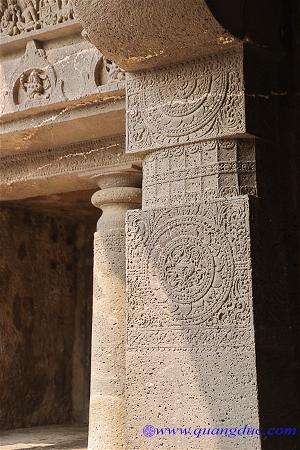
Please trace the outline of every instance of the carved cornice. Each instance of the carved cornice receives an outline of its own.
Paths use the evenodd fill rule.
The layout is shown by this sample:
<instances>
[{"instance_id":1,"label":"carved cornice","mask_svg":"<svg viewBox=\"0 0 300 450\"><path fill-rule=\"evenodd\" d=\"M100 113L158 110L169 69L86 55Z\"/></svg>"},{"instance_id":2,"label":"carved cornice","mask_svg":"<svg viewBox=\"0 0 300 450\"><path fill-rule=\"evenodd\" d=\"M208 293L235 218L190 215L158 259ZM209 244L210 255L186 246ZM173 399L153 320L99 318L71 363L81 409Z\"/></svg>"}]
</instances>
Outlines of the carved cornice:
<instances>
[{"instance_id":1,"label":"carved cornice","mask_svg":"<svg viewBox=\"0 0 300 450\"><path fill-rule=\"evenodd\" d=\"M105 175L109 168L113 169L121 164L134 164L140 167L142 159L140 155L125 155L125 136L117 136L95 141L82 142L78 144L36 152L24 153L0 158L0 192L1 200L7 200L53 193L83 189L90 189L97 186L97 179L90 176L91 172L96 171L100 175L103 171ZM55 181L54 185L51 180Z\"/></svg>"}]
</instances>

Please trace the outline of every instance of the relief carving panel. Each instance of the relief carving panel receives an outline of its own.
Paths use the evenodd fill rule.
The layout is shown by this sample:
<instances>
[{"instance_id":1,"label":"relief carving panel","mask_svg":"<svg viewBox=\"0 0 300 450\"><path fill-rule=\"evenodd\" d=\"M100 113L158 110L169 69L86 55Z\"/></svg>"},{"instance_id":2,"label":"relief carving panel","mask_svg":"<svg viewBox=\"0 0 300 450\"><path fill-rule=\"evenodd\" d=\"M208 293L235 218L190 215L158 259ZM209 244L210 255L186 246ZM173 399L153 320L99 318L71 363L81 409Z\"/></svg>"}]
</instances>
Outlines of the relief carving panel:
<instances>
[{"instance_id":1,"label":"relief carving panel","mask_svg":"<svg viewBox=\"0 0 300 450\"><path fill-rule=\"evenodd\" d=\"M252 332L251 303L250 242L248 201L245 196L237 199L220 200L193 206L142 212L136 211L127 213L127 242L128 260L127 264L128 300L128 348L189 348L221 345L246 347L253 338Z\"/></svg>"},{"instance_id":2,"label":"relief carving panel","mask_svg":"<svg viewBox=\"0 0 300 450\"><path fill-rule=\"evenodd\" d=\"M37 41L31 41L27 44L25 53L11 77L10 86L8 94L8 104L5 105L5 110L9 111L27 108L46 104L51 101L61 101L65 99L63 92L63 81L58 79L56 71L48 59L45 50L39 47Z\"/></svg>"},{"instance_id":3,"label":"relief carving panel","mask_svg":"<svg viewBox=\"0 0 300 450\"><path fill-rule=\"evenodd\" d=\"M16 36L20 34L44 28L50 25L53 25L74 19L74 10L71 0L1 0L0 9L0 31L3 36Z\"/></svg>"},{"instance_id":4,"label":"relief carving panel","mask_svg":"<svg viewBox=\"0 0 300 450\"><path fill-rule=\"evenodd\" d=\"M194 144L188 144L150 153L144 160L143 171L144 175L143 186L143 209L154 209L169 206L176 206L188 204L196 204L204 200L222 197L229 197L241 195L256 195L255 139L242 139L238 140L220 139L205 141Z\"/></svg>"},{"instance_id":5,"label":"relief carving panel","mask_svg":"<svg viewBox=\"0 0 300 450\"><path fill-rule=\"evenodd\" d=\"M216 55L204 57L200 60L174 66L150 72L141 72L128 75L127 83L128 101L128 151L138 151L159 148L183 143L196 142L203 139L236 135L245 132L243 71L242 66L242 49L235 49Z\"/></svg>"},{"instance_id":6,"label":"relief carving panel","mask_svg":"<svg viewBox=\"0 0 300 450\"><path fill-rule=\"evenodd\" d=\"M251 423L259 427L254 333L253 324L252 287L248 196L228 199L216 199L195 205L144 211L130 211L127 216L127 408L130 427L128 435L128 448L152 449L167 445L166 436L155 436L155 441L143 436L142 431L146 422L159 428L166 425L172 427L184 423L215 428L226 422ZM238 439L228 441L227 437L201 436L201 442L175 435L167 437L170 448L201 449L234 449L261 450L260 440Z\"/></svg>"},{"instance_id":7,"label":"relief carving panel","mask_svg":"<svg viewBox=\"0 0 300 450\"><path fill-rule=\"evenodd\" d=\"M3 64L2 84L3 88L0 94L0 109L3 114L9 114L54 103L76 100L84 98L89 101L87 97L100 95L110 91L124 91L125 73L116 64L106 60L99 51L83 40L73 45L60 48L48 49L43 48L43 43L31 39L27 43L23 56L8 63Z\"/></svg>"}]
</instances>

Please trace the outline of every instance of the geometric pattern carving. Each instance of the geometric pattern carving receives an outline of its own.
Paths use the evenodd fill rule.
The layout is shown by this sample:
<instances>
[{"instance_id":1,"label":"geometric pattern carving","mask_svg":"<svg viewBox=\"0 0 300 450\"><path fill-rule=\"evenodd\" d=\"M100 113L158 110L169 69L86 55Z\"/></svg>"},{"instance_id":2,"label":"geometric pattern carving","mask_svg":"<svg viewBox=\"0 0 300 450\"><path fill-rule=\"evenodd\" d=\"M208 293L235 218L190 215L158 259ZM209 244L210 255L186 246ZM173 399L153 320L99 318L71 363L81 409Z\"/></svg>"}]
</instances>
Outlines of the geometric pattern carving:
<instances>
[{"instance_id":1,"label":"geometric pattern carving","mask_svg":"<svg viewBox=\"0 0 300 450\"><path fill-rule=\"evenodd\" d=\"M128 345L132 348L139 346L153 348L181 348L214 345L219 341L228 346L247 345L251 334L252 324L250 313L251 300L250 246L248 200L247 196L228 200L218 200L193 206L152 211L130 211L127 217L127 246L128 326Z\"/></svg>"},{"instance_id":2,"label":"geometric pattern carving","mask_svg":"<svg viewBox=\"0 0 300 450\"><path fill-rule=\"evenodd\" d=\"M242 71L242 53L240 49L236 49L212 56L207 56L200 60L146 73L142 72L128 75L127 83L128 103L127 115L128 119L128 151L139 151L151 149L157 149L168 146L198 141L203 139L229 136L245 132L244 101L244 91Z\"/></svg>"},{"instance_id":3,"label":"geometric pattern carving","mask_svg":"<svg viewBox=\"0 0 300 450\"><path fill-rule=\"evenodd\" d=\"M177 206L187 204L197 204L202 201L220 197L230 197L240 195L256 195L255 139L232 140L226 139L204 141L194 144L188 144L154 152L145 157L143 167L144 178L143 183L143 209L154 209L169 206Z\"/></svg>"}]
</instances>

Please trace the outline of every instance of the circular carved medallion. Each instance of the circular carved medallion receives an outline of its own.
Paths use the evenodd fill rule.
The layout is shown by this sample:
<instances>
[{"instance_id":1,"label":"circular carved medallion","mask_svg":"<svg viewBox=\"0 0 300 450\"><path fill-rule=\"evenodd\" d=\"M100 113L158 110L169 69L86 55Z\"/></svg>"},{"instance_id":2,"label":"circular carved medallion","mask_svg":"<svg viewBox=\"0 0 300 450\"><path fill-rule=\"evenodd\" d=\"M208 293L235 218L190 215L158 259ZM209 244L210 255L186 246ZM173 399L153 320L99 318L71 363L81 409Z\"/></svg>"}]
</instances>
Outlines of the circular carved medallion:
<instances>
[{"instance_id":1,"label":"circular carved medallion","mask_svg":"<svg viewBox=\"0 0 300 450\"><path fill-rule=\"evenodd\" d=\"M180 320L188 321L197 319L205 320L215 313L226 299L229 293L233 281L234 263L230 244L220 229L216 230L211 223L206 223L194 216L171 219L155 232L150 242L146 265L147 276L150 288L156 299L157 304L164 309L165 313Z\"/></svg>"}]
</instances>

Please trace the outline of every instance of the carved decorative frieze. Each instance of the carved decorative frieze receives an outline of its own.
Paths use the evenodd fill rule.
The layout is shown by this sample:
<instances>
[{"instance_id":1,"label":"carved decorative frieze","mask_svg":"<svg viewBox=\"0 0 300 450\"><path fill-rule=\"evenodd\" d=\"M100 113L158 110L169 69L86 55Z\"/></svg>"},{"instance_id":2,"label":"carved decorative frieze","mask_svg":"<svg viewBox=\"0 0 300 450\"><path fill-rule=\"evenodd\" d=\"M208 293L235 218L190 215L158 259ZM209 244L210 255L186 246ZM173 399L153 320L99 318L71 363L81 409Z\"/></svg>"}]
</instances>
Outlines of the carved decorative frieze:
<instances>
[{"instance_id":1,"label":"carved decorative frieze","mask_svg":"<svg viewBox=\"0 0 300 450\"><path fill-rule=\"evenodd\" d=\"M71 0L1 0L0 11L0 30L3 36L13 36L39 29L42 29L50 25L54 25L74 19L74 12L72 2Z\"/></svg>"},{"instance_id":2,"label":"carved decorative frieze","mask_svg":"<svg viewBox=\"0 0 300 450\"><path fill-rule=\"evenodd\" d=\"M124 136L118 136L95 141L89 141L53 149L44 150L39 152L24 153L0 158L0 186L9 185L20 182L25 182L42 178L49 178L59 175L85 172L95 170L101 172L101 168L113 167L115 165L130 163L136 163L140 161L138 155L129 155L125 154L125 140Z\"/></svg>"},{"instance_id":3,"label":"carved decorative frieze","mask_svg":"<svg viewBox=\"0 0 300 450\"><path fill-rule=\"evenodd\" d=\"M136 210L127 214L127 236L128 336L129 348L143 347L156 348L186 348L220 344L228 346L246 346L249 341L252 329L251 308L251 271L248 199L243 196L236 199L213 201L202 205L142 212Z\"/></svg>"},{"instance_id":4,"label":"carved decorative frieze","mask_svg":"<svg viewBox=\"0 0 300 450\"><path fill-rule=\"evenodd\" d=\"M204 139L237 135L245 131L244 92L242 69L243 59L241 49L235 49L221 54L204 57L201 60L169 67L155 71L135 73L128 75L127 87L128 97L128 109L127 113L128 125L128 151L138 151L163 148L169 146L200 141Z\"/></svg>"},{"instance_id":5,"label":"carved decorative frieze","mask_svg":"<svg viewBox=\"0 0 300 450\"><path fill-rule=\"evenodd\" d=\"M143 209L152 209L185 204L196 204L203 200L207 200L218 197L230 197L240 195L256 195L256 174L255 151L255 139L232 140L226 139L219 139L178 146L154 152L146 156L144 160L143 203Z\"/></svg>"},{"instance_id":6,"label":"carved decorative frieze","mask_svg":"<svg viewBox=\"0 0 300 450\"><path fill-rule=\"evenodd\" d=\"M63 191L74 191L80 189L91 189L96 186L95 174L105 174L117 167L131 165L141 168L142 164L141 155L131 155L125 154L125 136L115 136L114 137L93 141L89 141L54 149L32 152L25 152L0 158L0 200L10 200L62 192Z\"/></svg>"},{"instance_id":7,"label":"carved decorative frieze","mask_svg":"<svg viewBox=\"0 0 300 450\"><path fill-rule=\"evenodd\" d=\"M111 91L124 90L125 73L112 62L106 60L98 50L83 42L78 43L67 56L63 48L59 51L45 50L39 41L31 40L26 43L26 49L23 56L12 64L4 66L3 75L3 88L0 93L0 110L3 115L10 114L30 108L36 108L48 104L65 102L105 93Z\"/></svg>"}]
</instances>

